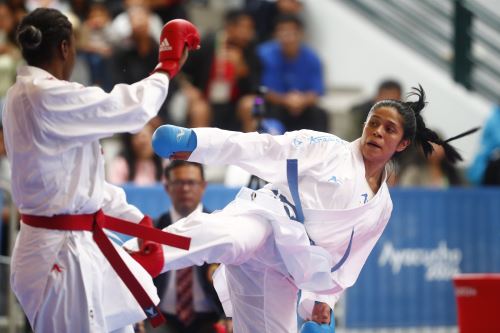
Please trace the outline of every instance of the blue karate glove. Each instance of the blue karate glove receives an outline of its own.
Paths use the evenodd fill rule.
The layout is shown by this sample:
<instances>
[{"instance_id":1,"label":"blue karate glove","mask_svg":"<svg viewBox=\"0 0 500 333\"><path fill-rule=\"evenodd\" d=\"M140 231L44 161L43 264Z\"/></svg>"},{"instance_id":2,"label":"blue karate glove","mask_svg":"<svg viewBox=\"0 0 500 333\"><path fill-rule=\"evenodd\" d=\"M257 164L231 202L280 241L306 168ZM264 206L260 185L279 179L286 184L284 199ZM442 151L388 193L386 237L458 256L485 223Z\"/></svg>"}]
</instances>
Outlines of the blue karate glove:
<instances>
[{"instance_id":1,"label":"blue karate glove","mask_svg":"<svg viewBox=\"0 0 500 333\"><path fill-rule=\"evenodd\" d=\"M335 323L333 311L331 311L330 314L330 324L320 324L314 321L306 321L302 326L300 330L300 333L335 333Z\"/></svg>"},{"instance_id":2,"label":"blue karate glove","mask_svg":"<svg viewBox=\"0 0 500 333\"><path fill-rule=\"evenodd\" d=\"M170 158L174 154L180 152L187 152L191 153L197 146L197 137L195 133L192 129L170 125L163 125L156 129L152 137L152 145L156 154L164 158Z\"/></svg>"}]
</instances>

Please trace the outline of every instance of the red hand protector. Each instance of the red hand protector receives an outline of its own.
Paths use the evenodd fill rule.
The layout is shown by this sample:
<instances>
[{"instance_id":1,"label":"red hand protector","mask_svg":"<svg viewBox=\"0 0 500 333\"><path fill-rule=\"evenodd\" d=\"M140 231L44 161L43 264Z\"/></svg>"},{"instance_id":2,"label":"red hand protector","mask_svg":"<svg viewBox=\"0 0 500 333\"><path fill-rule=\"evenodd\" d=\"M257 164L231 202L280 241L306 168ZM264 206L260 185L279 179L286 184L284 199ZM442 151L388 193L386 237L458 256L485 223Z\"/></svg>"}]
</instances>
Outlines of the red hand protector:
<instances>
[{"instance_id":1,"label":"red hand protector","mask_svg":"<svg viewBox=\"0 0 500 333\"><path fill-rule=\"evenodd\" d=\"M154 71L163 71L169 74L170 80L174 77L180 69L181 65L180 63L184 50L185 45L190 51L199 48L200 42L200 36L196 27L191 23L182 19L174 19L164 25L160 39L159 52L159 62Z\"/></svg>"},{"instance_id":2,"label":"red hand protector","mask_svg":"<svg viewBox=\"0 0 500 333\"><path fill-rule=\"evenodd\" d=\"M164 259L163 250L161 245L157 243L149 241L144 241L140 250L129 254L153 277L158 276L161 272L163 268L164 264Z\"/></svg>"}]
</instances>

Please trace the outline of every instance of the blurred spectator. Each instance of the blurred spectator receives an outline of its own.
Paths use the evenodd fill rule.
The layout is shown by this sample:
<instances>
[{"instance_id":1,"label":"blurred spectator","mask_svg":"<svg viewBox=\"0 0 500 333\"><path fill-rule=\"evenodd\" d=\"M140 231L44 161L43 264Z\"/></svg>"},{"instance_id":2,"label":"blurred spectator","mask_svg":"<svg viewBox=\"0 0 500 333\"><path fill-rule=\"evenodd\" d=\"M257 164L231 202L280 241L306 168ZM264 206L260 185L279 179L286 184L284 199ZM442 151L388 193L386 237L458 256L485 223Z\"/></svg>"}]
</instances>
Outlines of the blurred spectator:
<instances>
[{"instance_id":1,"label":"blurred spectator","mask_svg":"<svg viewBox=\"0 0 500 333\"><path fill-rule=\"evenodd\" d=\"M282 15L290 15L301 16L303 9L303 5L301 1L297 0L278 0L274 1L264 0L246 0L246 8L252 15L256 24L257 39L260 43L271 39L275 27L276 19Z\"/></svg>"},{"instance_id":2,"label":"blurred spectator","mask_svg":"<svg viewBox=\"0 0 500 333\"><path fill-rule=\"evenodd\" d=\"M320 60L314 51L303 43L303 22L296 16L287 15L279 17L277 21L275 33L276 40L264 43L257 49L263 66L262 75L262 85L268 89L266 96L267 106L271 115L281 121L289 131L303 128L327 132L327 113L317 105L320 96L324 94L323 74Z\"/></svg>"},{"instance_id":3,"label":"blurred spectator","mask_svg":"<svg viewBox=\"0 0 500 333\"><path fill-rule=\"evenodd\" d=\"M165 111L158 114L163 118L163 123L169 123L191 128L196 127L208 127L211 123L211 109L202 92L188 81L184 75L181 74L176 77L176 79L170 82Z\"/></svg>"},{"instance_id":4,"label":"blurred spectator","mask_svg":"<svg viewBox=\"0 0 500 333\"><path fill-rule=\"evenodd\" d=\"M245 113L250 112L253 104L254 94L257 90L260 78L260 63L255 51L254 39L255 27L251 16L246 11L235 9L227 12L225 19L225 25L223 30L206 36L201 42L202 48L191 55L183 70L195 88L199 90L201 94L210 105L213 126L233 130L239 130L241 126L238 118L239 110L243 108L249 110Z\"/></svg>"},{"instance_id":5,"label":"blurred spectator","mask_svg":"<svg viewBox=\"0 0 500 333\"><path fill-rule=\"evenodd\" d=\"M206 264L202 266L193 266L180 270L167 272L154 279L160 298L159 306L167 320L167 324L151 332L202 333L217 333L213 325L219 321L222 312L222 308L213 285L212 276L214 265ZM172 162L164 170L165 184L165 189L171 199L172 205L171 209L160 217L155 226L162 229L193 213L204 211L208 212L203 206L201 202L206 186L203 169L201 164L177 160Z\"/></svg>"},{"instance_id":6,"label":"blurred spectator","mask_svg":"<svg viewBox=\"0 0 500 333\"><path fill-rule=\"evenodd\" d=\"M480 150L467 173L470 181L475 184L490 185L500 185L500 105L496 105L490 118L486 122L482 136Z\"/></svg>"},{"instance_id":7,"label":"blurred spectator","mask_svg":"<svg viewBox=\"0 0 500 333\"><path fill-rule=\"evenodd\" d=\"M13 13L11 9L6 2L2 1L0 3L0 112L3 107L3 100L8 89L15 81L17 67L21 61L21 53L15 41L15 30L16 24Z\"/></svg>"},{"instance_id":8,"label":"blurred spectator","mask_svg":"<svg viewBox=\"0 0 500 333\"><path fill-rule=\"evenodd\" d=\"M113 82L111 77L113 72L109 70L111 65L110 59L112 55L111 20L110 14L103 3L94 1L89 5L88 14L81 26L79 37L78 47L89 68L90 74L91 84L98 85L108 92L112 88Z\"/></svg>"},{"instance_id":9,"label":"blurred spectator","mask_svg":"<svg viewBox=\"0 0 500 333\"><path fill-rule=\"evenodd\" d=\"M112 22L111 28L113 43L119 47L130 47L134 44L133 37L133 20L135 15L145 16L145 18L141 18L141 20L145 20L149 36L155 41L160 40L161 31L163 27L163 23L159 16L151 12L146 1L147 0L124 0L124 4L125 10L116 16Z\"/></svg>"},{"instance_id":10,"label":"blurred spectator","mask_svg":"<svg viewBox=\"0 0 500 333\"><path fill-rule=\"evenodd\" d=\"M400 83L396 80L386 79L380 83L377 89L377 92L375 96L351 108L351 115L353 120L354 134L353 134L355 138L359 137L362 133L363 126L367 118L369 112L374 104L379 101L392 99L393 100L401 100L402 96L402 87Z\"/></svg>"},{"instance_id":11,"label":"blurred spectator","mask_svg":"<svg viewBox=\"0 0 500 333\"><path fill-rule=\"evenodd\" d=\"M28 12L30 12L37 8L42 7L44 7L56 9L62 12L66 13L71 11L70 8L69 4L65 1L61 0L26 0L25 3Z\"/></svg>"},{"instance_id":12,"label":"blurred spectator","mask_svg":"<svg viewBox=\"0 0 500 333\"><path fill-rule=\"evenodd\" d=\"M94 4L99 3L103 5L104 5L105 0L69 0L70 6L72 10L73 13L77 16L81 23L82 22L89 16L90 7Z\"/></svg>"},{"instance_id":13,"label":"blurred spectator","mask_svg":"<svg viewBox=\"0 0 500 333\"><path fill-rule=\"evenodd\" d=\"M173 19L180 18L187 19L187 12L184 3L186 2L183 0L148 0L148 4L151 10L155 12L161 19L163 23L165 23Z\"/></svg>"},{"instance_id":14,"label":"blurred spectator","mask_svg":"<svg viewBox=\"0 0 500 333\"><path fill-rule=\"evenodd\" d=\"M414 149L414 158L413 163L409 164L401 170L399 177L398 185L405 187L411 187L415 186L420 187L443 188L447 188L451 186L457 186L464 185L464 181L460 175L460 173L456 167L446 160L444 150L442 146L432 143L431 143L434 150L426 159L423 152L421 149Z\"/></svg>"},{"instance_id":15,"label":"blurred spectator","mask_svg":"<svg viewBox=\"0 0 500 333\"><path fill-rule=\"evenodd\" d=\"M162 161L160 157L155 154L152 148L151 138L155 128L150 121L140 132L133 134L127 133L123 135L123 152L112 161L108 170L108 182L119 185L130 182L140 186L154 185L161 180L162 166Z\"/></svg>"},{"instance_id":16,"label":"blurred spectator","mask_svg":"<svg viewBox=\"0 0 500 333\"><path fill-rule=\"evenodd\" d=\"M158 60L158 46L157 39L152 37L150 32L149 15L149 10L143 6L134 6L127 9L127 14L130 20L130 38L129 43L116 47L113 57L113 75L114 83L124 83L131 84L149 75L156 65Z\"/></svg>"},{"instance_id":17,"label":"blurred spectator","mask_svg":"<svg viewBox=\"0 0 500 333\"><path fill-rule=\"evenodd\" d=\"M6 192L10 192L11 184L11 171L10 164L7 158L6 153L4 142L3 132L3 128L4 127L0 126L0 191ZM3 206L1 211L0 228L3 230L0 230L0 255L8 255L8 224L10 216L10 209L9 204L11 203L7 201L5 195L3 197Z\"/></svg>"},{"instance_id":18,"label":"blurred spectator","mask_svg":"<svg viewBox=\"0 0 500 333\"><path fill-rule=\"evenodd\" d=\"M13 18L14 20L16 28L18 24L21 20L27 13L28 12L26 6L26 4L24 0L7 0L6 2L14 16Z\"/></svg>"}]
</instances>

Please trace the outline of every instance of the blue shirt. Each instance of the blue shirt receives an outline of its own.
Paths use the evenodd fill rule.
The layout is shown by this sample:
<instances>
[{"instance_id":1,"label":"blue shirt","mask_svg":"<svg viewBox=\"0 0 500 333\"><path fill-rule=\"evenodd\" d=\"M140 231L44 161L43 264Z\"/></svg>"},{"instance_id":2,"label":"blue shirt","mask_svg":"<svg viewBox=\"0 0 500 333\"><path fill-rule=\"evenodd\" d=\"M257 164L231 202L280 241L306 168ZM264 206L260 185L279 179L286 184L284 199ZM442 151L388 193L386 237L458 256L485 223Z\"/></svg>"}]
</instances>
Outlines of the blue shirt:
<instances>
[{"instance_id":1,"label":"blue shirt","mask_svg":"<svg viewBox=\"0 0 500 333\"><path fill-rule=\"evenodd\" d=\"M282 52L280 44L274 40L260 45L258 48L258 54L261 60L263 69L262 74L262 84L272 91L279 93L285 93L293 91L308 92L314 92L319 95L324 95L324 87L321 63L318 57L312 49L304 45L300 47L299 54L293 59L287 59Z\"/></svg>"},{"instance_id":2,"label":"blue shirt","mask_svg":"<svg viewBox=\"0 0 500 333\"><path fill-rule=\"evenodd\" d=\"M482 137L480 150L468 171L468 176L470 181L475 184L480 184L483 178L491 154L496 148L500 148L500 106L496 106L491 117L487 121L485 125Z\"/></svg>"}]
</instances>

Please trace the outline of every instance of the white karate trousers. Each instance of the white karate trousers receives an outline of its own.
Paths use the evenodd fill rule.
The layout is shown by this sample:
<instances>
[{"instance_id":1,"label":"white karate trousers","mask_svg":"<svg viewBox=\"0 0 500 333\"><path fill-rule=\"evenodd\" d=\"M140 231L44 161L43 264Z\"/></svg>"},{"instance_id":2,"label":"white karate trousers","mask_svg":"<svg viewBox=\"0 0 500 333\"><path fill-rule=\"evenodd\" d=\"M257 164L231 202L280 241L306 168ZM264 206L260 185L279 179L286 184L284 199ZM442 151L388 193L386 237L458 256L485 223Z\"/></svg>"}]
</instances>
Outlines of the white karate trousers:
<instances>
[{"instance_id":1,"label":"white karate trousers","mask_svg":"<svg viewBox=\"0 0 500 333\"><path fill-rule=\"evenodd\" d=\"M195 213L165 229L170 232L192 237L190 251L164 246L165 264L163 271L174 270L193 265L200 265L205 262L224 264L218 269L224 269L229 297L232 304L232 316L235 333L292 333L297 331L297 320L296 309L298 289L290 279L274 241L271 223L263 216L250 211L244 201L233 202L222 211L209 214Z\"/></svg>"}]
</instances>

